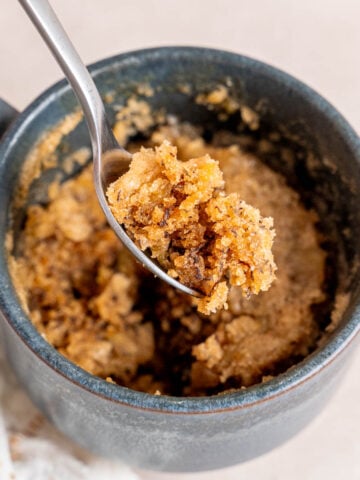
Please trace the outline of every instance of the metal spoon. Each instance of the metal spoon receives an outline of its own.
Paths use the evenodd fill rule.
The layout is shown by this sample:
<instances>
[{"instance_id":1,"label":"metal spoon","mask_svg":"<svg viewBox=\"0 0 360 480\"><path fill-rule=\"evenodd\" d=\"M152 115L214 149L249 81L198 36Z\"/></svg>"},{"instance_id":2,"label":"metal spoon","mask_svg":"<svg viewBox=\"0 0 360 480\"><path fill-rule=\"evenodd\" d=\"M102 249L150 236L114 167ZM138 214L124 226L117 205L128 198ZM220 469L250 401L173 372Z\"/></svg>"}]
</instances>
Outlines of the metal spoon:
<instances>
[{"instance_id":1,"label":"metal spoon","mask_svg":"<svg viewBox=\"0 0 360 480\"><path fill-rule=\"evenodd\" d=\"M154 274L169 284L183 292L197 297L201 296L198 292L182 284L168 275L142 251L133 242L112 214L107 201L105 193L108 186L112 181L122 175L127 170L132 157L130 153L121 147L117 142L107 121L104 105L94 82L59 21L55 13L47 0L18 0L48 46L64 73L76 95L83 110L90 134L92 145L94 169L94 181L97 195L101 206L111 227L122 242L136 258L140 262Z\"/></svg>"}]
</instances>

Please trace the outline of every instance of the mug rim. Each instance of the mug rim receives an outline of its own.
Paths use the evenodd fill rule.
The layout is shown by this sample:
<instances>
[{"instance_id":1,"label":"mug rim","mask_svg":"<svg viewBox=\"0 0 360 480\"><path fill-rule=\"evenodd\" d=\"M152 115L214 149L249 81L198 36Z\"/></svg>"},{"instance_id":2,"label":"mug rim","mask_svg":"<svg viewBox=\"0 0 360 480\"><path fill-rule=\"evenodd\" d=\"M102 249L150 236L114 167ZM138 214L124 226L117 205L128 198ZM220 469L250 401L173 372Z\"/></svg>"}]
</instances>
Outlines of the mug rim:
<instances>
[{"instance_id":1,"label":"mug rim","mask_svg":"<svg viewBox=\"0 0 360 480\"><path fill-rule=\"evenodd\" d=\"M0 312L21 341L46 365L79 387L108 401L134 408L162 413L200 414L246 408L259 404L284 394L309 380L335 360L354 340L360 328L360 301L352 302L345 313L343 325L339 325L336 330L323 346L317 349L294 366L264 383L256 384L244 390L218 395L195 397L183 397L163 395L155 395L112 384L83 370L61 354L40 335L22 308L9 272L5 245L1 245L0 254ZM344 140L360 163L360 139L348 122L332 105L313 89L285 72L264 62L236 53L217 49L185 46L171 46L140 49L108 57L90 65L89 70L95 78L111 65L137 63L158 57L174 58L174 55L192 57L205 54L214 60L218 59L240 65L264 73L302 92L303 96L333 122ZM0 147L0 169L4 167L9 153L17 138L27 126L54 98L70 88L66 80L61 80L47 89L30 104L15 120L3 138ZM359 297L359 284L355 294Z\"/></svg>"}]
</instances>

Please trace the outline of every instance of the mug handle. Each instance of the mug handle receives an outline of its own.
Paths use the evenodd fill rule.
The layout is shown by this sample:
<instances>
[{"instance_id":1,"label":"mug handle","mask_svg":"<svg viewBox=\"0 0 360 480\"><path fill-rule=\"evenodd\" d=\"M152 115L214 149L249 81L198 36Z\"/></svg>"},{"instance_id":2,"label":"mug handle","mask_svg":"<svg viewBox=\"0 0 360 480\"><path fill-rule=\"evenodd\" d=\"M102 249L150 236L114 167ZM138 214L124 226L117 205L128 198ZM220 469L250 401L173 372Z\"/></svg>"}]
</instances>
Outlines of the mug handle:
<instances>
[{"instance_id":1,"label":"mug handle","mask_svg":"<svg viewBox=\"0 0 360 480\"><path fill-rule=\"evenodd\" d=\"M0 138L1 138L9 126L19 113L18 111L6 102L0 98Z\"/></svg>"}]
</instances>

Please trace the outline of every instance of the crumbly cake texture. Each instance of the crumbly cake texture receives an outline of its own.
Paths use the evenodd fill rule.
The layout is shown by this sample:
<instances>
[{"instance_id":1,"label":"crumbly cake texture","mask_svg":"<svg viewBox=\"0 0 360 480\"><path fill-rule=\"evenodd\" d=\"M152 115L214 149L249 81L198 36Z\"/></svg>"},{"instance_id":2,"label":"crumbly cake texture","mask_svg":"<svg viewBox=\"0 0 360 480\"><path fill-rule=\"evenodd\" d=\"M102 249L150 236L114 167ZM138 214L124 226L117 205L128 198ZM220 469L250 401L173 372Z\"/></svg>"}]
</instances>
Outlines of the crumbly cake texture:
<instances>
[{"instance_id":1,"label":"crumbly cake texture","mask_svg":"<svg viewBox=\"0 0 360 480\"><path fill-rule=\"evenodd\" d=\"M271 218L262 218L259 210L245 203L237 193L225 194L225 184L218 162L206 155L183 162L177 159L177 148L165 140L161 145L154 148L143 148L133 156L129 171L108 187L107 195L111 211L142 251L150 250L151 254L170 275L186 285L202 293L204 297L196 302L199 312L208 315L226 307L230 285L240 287L246 296L268 290L275 277L274 273L276 269L271 249L274 237L273 222Z\"/></svg>"},{"instance_id":2,"label":"crumbly cake texture","mask_svg":"<svg viewBox=\"0 0 360 480\"><path fill-rule=\"evenodd\" d=\"M317 215L302 206L297 193L288 187L283 177L235 145L224 148L208 145L191 127L161 127L153 134L148 146L160 145L166 139L177 147L179 158L184 161L207 154L218 161L224 176L227 194L236 192L245 201L259 209L264 216L273 217L277 232L273 247L274 257L278 268L276 278L269 290L246 298L239 287L231 287L227 308L207 316L198 312L190 296L181 294L149 274L129 256L105 221L94 191L91 170L86 167L79 176L60 185L52 184L49 190L48 206L32 205L28 207L26 224L19 240L19 254L11 263L13 277L33 323L45 339L69 359L84 369L109 381L145 392L178 395L209 395L249 386L268 379L295 364L315 348L321 333L314 315L314 306L325 300L323 290L325 252L320 248L316 230Z\"/></svg>"}]
</instances>

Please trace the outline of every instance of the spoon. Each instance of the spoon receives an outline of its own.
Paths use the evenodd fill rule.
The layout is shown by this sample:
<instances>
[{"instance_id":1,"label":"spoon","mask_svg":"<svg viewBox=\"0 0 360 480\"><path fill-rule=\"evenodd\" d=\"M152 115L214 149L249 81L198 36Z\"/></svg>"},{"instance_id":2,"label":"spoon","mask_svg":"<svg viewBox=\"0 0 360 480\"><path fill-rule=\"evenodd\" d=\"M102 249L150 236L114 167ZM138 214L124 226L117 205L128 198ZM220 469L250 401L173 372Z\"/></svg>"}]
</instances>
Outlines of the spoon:
<instances>
[{"instance_id":1,"label":"spoon","mask_svg":"<svg viewBox=\"0 0 360 480\"><path fill-rule=\"evenodd\" d=\"M95 189L100 204L109 224L121 241L136 258L140 262L155 275L182 292L195 296L200 297L200 293L184 285L168 275L160 267L138 248L112 214L106 198L106 191L109 184L128 170L132 155L118 144L107 121L104 105L96 86L89 73L75 49L52 8L47 0L18 0L22 6L54 56L74 91L83 110L88 127L91 139L93 155Z\"/></svg>"}]
</instances>

